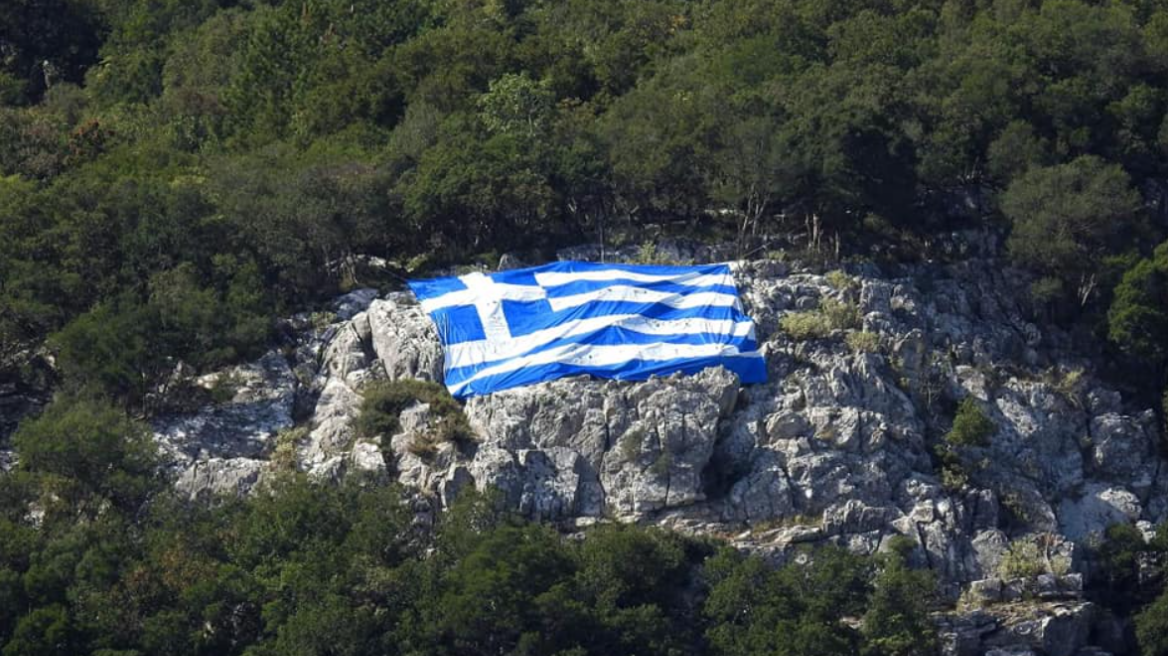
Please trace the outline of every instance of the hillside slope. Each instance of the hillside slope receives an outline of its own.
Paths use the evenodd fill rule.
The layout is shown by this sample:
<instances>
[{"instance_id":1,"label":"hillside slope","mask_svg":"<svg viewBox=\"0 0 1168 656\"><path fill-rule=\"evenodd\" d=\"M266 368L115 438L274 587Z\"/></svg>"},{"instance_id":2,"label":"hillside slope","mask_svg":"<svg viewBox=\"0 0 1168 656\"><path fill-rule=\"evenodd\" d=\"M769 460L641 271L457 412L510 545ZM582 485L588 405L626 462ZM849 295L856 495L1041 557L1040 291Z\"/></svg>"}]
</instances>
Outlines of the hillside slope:
<instances>
[{"instance_id":1,"label":"hillside slope","mask_svg":"<svg viewBox=\"0 0 1168 656\"><path fill-rule=\"evenodd\" d=\"M441 380L441 349L429 320L407 293L361 290L336 300L332 317L295 318L294 345L216 376L231 381L231 399L156 421L156 436L170 452L178 488L191 497L249 489L274 471L294 444L296 466L318 477L340 478L350 471L374 471L414 489L427 512L443 507L465 486L500 489L511 505L532 517L571 527L612 520L651 523L698 534L730 537L735 544L781 562L801 544L830 542L872 554L895 535L906 535L918 545L916 557L938 574L949 600L990 604L991 615L960 616L949 638L971 654L993 643L1025 642L1050 653L1069 653L1102 633L1093 604L1082 601L1082 574L1090 571L1089 549L1113 523L1134 522L1149 535L1168 514L1168 489L1153 410L1134 405L1095 376L1092 357L1067 350L1071 340L1057 328L1028 322L1022 285L992 260L904 268L889 274L869 265L823 274L775 260L744 262L739 269L740 289L757 324L772 378L768 384L743 387L725 370L632 383L573 378L472 398L464 407L475 441L463 444L433 439L436 416L421 402L402 411L396 435L363 435L355 428L363 389L376 380ZM981 435L961 436L955 415L976 416ZM1057 606L1007 604L1025 597Z\"/></svg>"}]
</instances>

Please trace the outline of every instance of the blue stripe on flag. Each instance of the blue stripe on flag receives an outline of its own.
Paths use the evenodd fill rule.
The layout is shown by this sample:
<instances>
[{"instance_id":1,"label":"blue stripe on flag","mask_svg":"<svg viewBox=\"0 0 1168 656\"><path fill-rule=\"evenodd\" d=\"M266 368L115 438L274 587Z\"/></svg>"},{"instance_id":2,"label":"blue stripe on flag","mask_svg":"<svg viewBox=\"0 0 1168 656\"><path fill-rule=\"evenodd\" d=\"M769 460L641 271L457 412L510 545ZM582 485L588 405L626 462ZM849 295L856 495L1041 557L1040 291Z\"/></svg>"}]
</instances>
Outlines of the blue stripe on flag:
<instances>
[{"instance_id":1,"label":"blue stripe on flag","mask_svg":"<svg viewBox=\"0 0 1168 656\"><path fill-rule=\"evenodd\" d=\"M515 371L484 377L461 389L456 396L463 398L471 396L488 394L502 390L575 375L588 375L619 380L645 380L652 376L664 376L677 373L695 374L709 367L722 366L736 374L743 383L766 383L766 366L762 357L756 353L753 357L728 357L722 356L661 361L630 360L620 364L604 366L583 366L555 363L523 368Z\"/></svg>"}]
</instances>

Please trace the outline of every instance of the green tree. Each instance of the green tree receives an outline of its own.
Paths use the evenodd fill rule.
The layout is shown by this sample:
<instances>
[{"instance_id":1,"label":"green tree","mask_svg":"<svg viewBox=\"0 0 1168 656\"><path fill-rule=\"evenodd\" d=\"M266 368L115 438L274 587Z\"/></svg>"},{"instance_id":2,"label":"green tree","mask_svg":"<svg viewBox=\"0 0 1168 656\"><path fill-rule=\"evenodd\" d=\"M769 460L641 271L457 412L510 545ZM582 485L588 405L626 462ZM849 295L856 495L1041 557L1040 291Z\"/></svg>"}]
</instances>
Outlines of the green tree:
<instances>
[{"instance_id":1,"label":"green tree","mask_svg":"<svg viewBox=\"0 0 1168 656\"><path fill-rule=\"evenodd\" d=\"M1011 256L1018 262L1039 272L1050 284L1037 289L1055 290L1053 295L1043 294L1041 300L1051 300L1060 295L1071 295L1083 306L1095 295L1099 265L1104 256L1114 251L1117 238L1135 228L1140 204L1139 196L1131 187L1129 176L1118 166L1092 156L1084 156L1062 165L1031 169L1012 182L1002 197L1002 211L1014 223L1008 244Z\"/></svg>"},{"instance_id":2,"label":"green tree","mask_svg":"<svg viewBox=\"0 0 1168 656\"><path fill-rule=\"evenodd\" d=\"M132 511L160 486L154 442L147 428L107 402L83 397L63 396L51 403L40 416L24 422L12 439L19 455L19 471L35 475L43 481L44 492L60 497L57 511L87 515L100 512L104 504L111 503L120 510Z\"/></svg>"},{"instance_id":3,"label":"green tree","mask_svg":"<svg viewBox=\"0 0 1168 656\"><path fill-rule=\"evenodd\" d=\"M996 430L996 426L973 397L967 396L959 406L950 431L946 434L945 439L948 443L957 446L988 446L990 439Z\"/></svg>"},{"instance_id":4,"label":"green tree","mask_svg":"<svg viewBox=\"0 0 1168 656\"><path fill-rule=\"evenodd\" d=\"M916 570L909 567L908 559L915 546L908 538L894 541L881 559L878 572L873 582L873 590L866 604L862 627L865 642L863 653L884 656L921 656L938 653L939 643L936 627L929 615L935 602L936 584L933 574L927 570Z\"/></svg>"},{"instance_id":5,"label":"green tree","mask_svg":"<svg viewBox=\"0 0 1168 656\"><path fill-rule=\"evenodd\" d=\"M608 153L617 193L628 212L640 211L650 216L663 213L689 216L704 208L707 173L710 163L709 154L715 143L718 120L715 101L718 90L695 74L697 70L692 60L675 62L650 80L621 96L601 118L598 127Z\"/></svg>"},{"instance_id":6,"label":"green tree","mask_svg":"<svg viewBox=\"0 0 1168 656\"><path fill-rule=\"evenodd\" d=\"M1146 590L1141 590L1139 573L1141 556L1150 550L1140 530L1131 524L1122 523L1111 525L1105 530L1102 541L1095 550L1098 566L1094 578L1106 604L1117 611L1126 614L1141 603L1146 603L1148 599Z\"/></svg>"},{"instance_id":7,"label":"green tree","mask_svg":"<svg viewBox=\"0 0 1168 656\"><path fill-rule=\"evenodd\" d=\"M519 135L535 142L538 138L546 136L552 117L554 99L549 89L531 79L525 74L507 74L490 82L489 91L479 97L478 104L484 125L489 132Z\"/></svg>"},{"instance_id":8,"label":"green tree","mask_svg":"<svg viewBox=\"0 0 1168 656\"><path fill-rule=\"evenodd\" d=\"M165 367L164 355L152 349L153 316L148 309L128 297L117 301L100 304L92 310L78 317L52 336L48 342L57 352L58 364L70 387L77 389L91 388L133 404L141 402L147 391Z\"/></svg>"},{"instance_id":9,"label":"green tree","mask_svg":"<svg viewBox=\"0 0 1168 656\"><path fill-rule=\"evenodd\" d=\"M728 550L722 551L703 566L711 589L703 610L711 625L706 634L715 654L772 654L797 655L858 653L861 635L841 620L861 614L868 589L868 576L862 560L839 549L829 547L802 554L801 562L789 563L777 571L770 571L758 558L744 558Z\"/></svg>"},{"instance_id":10,"label":"green tree","mask_svg":"<svg viewBox=\"0 0 1168 656\"><path fill-rule=\"evenodd\" d=\"M529 603L531 599L548 590L571 571L571 560L557 535L549 529L537 526L520 527L504 526L484 534L477 544L442 577L441 592L434 600L432 637L442 652L472 654L494 654L513 650L525 636L537 630L536 607Z\"/></svg>"},{"instance_id":11,"label":"green tree","mask_svg":"<svg viewBox=\"0 0 1168 656\"><path fill-rule=\"evenodd\" d=\"M1157 362L1163 362L1168 356L1168 242L1158 246L1151 258L1141 260L1126 272L1115 290L1108 316L1109 338L1128 353Z\"/></svg>"},{"instance_id":12,"label":"green tree","mask_svg":"<svg viewBox=\"0 0 1168 656\"><path fill-rule=\"evenodd\" d=\"M0 41L4 46L5 56L0 71L24 81L24 93L30 99L35 100L56 82L79 82L87 68L96 61L101 41L101 20L93 3L75 0L16 0L6 3L0 10Z\"/></svg>"},{"instance_id":13,"label":"green tree","mask_svg":"<svg viewBox=\"0 0 1168 656\"><path fill-rule=\"evenodd\" d=\"M5 645L1 653L5 656L60 655L74 654L79 646L79 637L71 624L66 608L56 604L34 610L22 618L16 627L11 640Z\"/></svg>"},{"instance_id":14,"label":"green tree","mask_svg":"<svg viewBox=\"0 0 1168 656\"><path fill-rule=\"evenodd\" d=\"M772 117L760 116L746 116L736 120L729 120L720 137L721 146L716 152L711 197L730 206L738 212L741 219L737 228L740 254L745 254L747 238L757 236L766 213L792 184L791 165L778 137L781 124Z\"/></svg>"},{"instance_id":15,"label":"green tree","mask_svg":"<svg viewBox=\"0 0 1168 656\"><path fill-rule=\"evenodd\" d=\"M1146 656L1163 656L1168 653L1168 591L1159 597L1151 604L1135 615L1135 631L1140 653Z\"/></svg>"}]
</instances>

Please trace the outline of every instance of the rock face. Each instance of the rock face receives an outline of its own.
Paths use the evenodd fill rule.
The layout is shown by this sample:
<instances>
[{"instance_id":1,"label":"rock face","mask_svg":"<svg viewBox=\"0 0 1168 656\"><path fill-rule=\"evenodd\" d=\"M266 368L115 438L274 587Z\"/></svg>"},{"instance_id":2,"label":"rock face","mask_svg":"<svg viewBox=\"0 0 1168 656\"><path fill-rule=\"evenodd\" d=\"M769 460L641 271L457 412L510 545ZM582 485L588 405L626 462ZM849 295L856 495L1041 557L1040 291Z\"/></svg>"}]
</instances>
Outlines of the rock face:
<instances>
[{"instance_id":1,"label":"rock face","mask_svg":"<svg viewBox=\"0 0 1168 656\"><path fill-rule=\"evenodd\" d=\"M216 493L248 490L257 481L263 468L259 462L269 454L274 436L279 431L293 426L293 409L297 381L287 360L278 352L270 352L256 362L238 366L200 378L195 382L223 399L192 414L169 417L155 423L155 435L165 456L177 474L177 488L193 497Z\"/></svg>"},{"instance_id":2,"label":"rock face","mask_svg":"<svg viewBox=\"0 0 1168 656\"><path fill-rule=\"evenodd\" d=\"M443 505L466 486L498 488L510 503L533 517L578 524L606 519L651 522L691 532L736 535L735 543L781 562L804 542L832 542L869 554L900 534L916 542L918 558L936 571L951 599L966 591L988 604L1011 604L1011 583L998 572L1007 554L1035 554L1056 582L1046 605L1029 615L980 611L949 619L950 653L1071 653L1086 645L1094 610L1057 582L1082 566L1082 545L1116 521L1161 522L1168 513L1168 491L1155 445L1159 438L1153 411L1131 405L1092 375L1092 358L1072 352L1068 335L1030 322L1015 280L995 262L977 261L884 273L872 267L827 276L766 261L741 264L738 273L743 299L758 325L771 382L745 388L725 369L632 383L574 377L471 399L464 410L477 438L473 444L422 444L435 419L423 404L402 413L400 434L377 441L361 438L352 429L364 383L381 379L441 380L443 357L433 326L410 295L364 290L339 298L328 321L292 320L296 342L253 363L222 374L238 386L227 401L157 422L156 433L174 462L179 487L192 496L245 491L265 476L281 430L303 427L294 438L296 466L317 476L336 477L359 470L393 477ZM950 428L957 403L972 396L994 427L984 444L961 447L960 477L942 471L936 448ZM779 327L785 314L816 311L827 300L855 309L860 325L815 339L794 340Z\"/></svg>"}]
</instances>

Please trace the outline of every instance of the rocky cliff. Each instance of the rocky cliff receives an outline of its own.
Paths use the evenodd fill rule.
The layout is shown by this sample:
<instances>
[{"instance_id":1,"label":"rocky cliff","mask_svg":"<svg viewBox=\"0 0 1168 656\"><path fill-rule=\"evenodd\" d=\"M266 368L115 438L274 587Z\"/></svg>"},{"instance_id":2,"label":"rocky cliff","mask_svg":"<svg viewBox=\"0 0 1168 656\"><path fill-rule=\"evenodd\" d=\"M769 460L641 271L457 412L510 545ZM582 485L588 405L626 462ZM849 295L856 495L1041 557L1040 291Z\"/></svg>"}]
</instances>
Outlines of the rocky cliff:
<instances>
[{"instance_id":1,"label":"rocky cliff","mask_svg":"<svg viewBox=\"0 0 1168 656\"><path fill-rule=\"evenodd\" d=\"M1068 334L1029 321L1020 284L996 262L975 260L886 271L867 265L825 275L775 260L743 262L738 271L741 293L758 325L771 376L767 385L743 386L724 369L634 383L570 378L472 399L464 407L477 440L468 446L445 442L426 452L412 447L434 419L424 404L403 412L401 433L379 441L358 437L353 427L364 384L381 379L441 380L442 353L430 322L408 293L353 292L337 300L330 312L290 319L287 345L252 363L190 381L220 401L158 419L156 429L182 492L193 497L248 490L275 468L274 459L325 478L360 470L398 480L438 509L466 486L497 488L522 513L574 527L607 520L650 522L693 533L718 535L781 562L801 544L831 542L868 554L899 534L918 542L918 558L937 572L947 596L963 611L941 618L950 653L1074 653L1090 644L1121 650L1122 629L1081 598L1086 546L1114 522L1135 522L1147 532L1168 513L1168 491L1155 416L1097 379L1090 355L1073 351ZM961 447L957 461L937 456L959 402L971 396L994 427L986 441ZM795 314L815 324L812 330L793 331L783 317Z\"/></svg>"}]
</instances>

